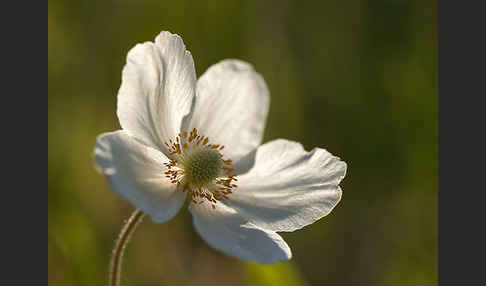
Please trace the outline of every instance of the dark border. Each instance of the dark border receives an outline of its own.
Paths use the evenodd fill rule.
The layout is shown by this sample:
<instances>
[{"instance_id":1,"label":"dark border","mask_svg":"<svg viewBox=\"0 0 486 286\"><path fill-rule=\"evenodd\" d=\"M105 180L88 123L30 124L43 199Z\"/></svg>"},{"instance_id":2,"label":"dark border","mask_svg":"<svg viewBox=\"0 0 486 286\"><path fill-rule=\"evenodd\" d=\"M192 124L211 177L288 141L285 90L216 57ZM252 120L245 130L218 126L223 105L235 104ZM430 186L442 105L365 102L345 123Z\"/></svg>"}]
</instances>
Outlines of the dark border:
<instances>
[{"instance_id":1,"label":"dark border","mask_svg":"<svg viewBox=\"0 0 486 286\"><path fill-rule=\"evenodd\" d=\"M47 41L46 36L46 19L42 11L46 11L45 3L41 1L25 2L13 2L3 4L1 21L2 37L2 99L1 103L2 137L2 153L1 160L3 169L2 182L2 205L1 209L2 221L2 260L5 264L2 273L2 285L43 285L47 277L45 270L47 237L46 233L47 219L46 165L47 135L46 93L47 89L46 70Z\"/></svg>"},{"instance_id":2,"label":"dark border","mask_svg":"<svg viewBox=\"0 0 486 286\"><path fill-rule=\"evenodd\" d=\"M439 203L439 285L484 285L485 263L485 247L486 237L483 233L486 224L484 220L486 210L485 187L480 183L485 176L486 169L483 162L485 145L485 140L481 138L485 131L485 106L481 101L486 94L484 87L486 80L484 69L486 63L485 26L484 9L481 2L465 2L441 1L439 5ZM474 8L470 3L477 3Z\"/></svg>"}]
</instances>

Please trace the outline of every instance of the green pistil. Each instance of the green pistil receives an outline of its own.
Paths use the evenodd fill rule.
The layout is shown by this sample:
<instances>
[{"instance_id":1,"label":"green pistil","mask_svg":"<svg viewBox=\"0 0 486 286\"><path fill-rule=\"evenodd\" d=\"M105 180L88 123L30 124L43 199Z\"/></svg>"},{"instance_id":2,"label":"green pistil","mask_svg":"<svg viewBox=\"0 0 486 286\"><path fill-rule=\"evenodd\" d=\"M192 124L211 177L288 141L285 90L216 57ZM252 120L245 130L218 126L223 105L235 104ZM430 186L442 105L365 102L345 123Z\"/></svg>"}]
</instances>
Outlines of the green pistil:
<instances>
[{"instance_id":1,"label":"green pistil","mask_svg":"<svg viewBox=\"0 0 486 286\"><path fill-rule=\"evenodd\" d=\"M213 149L202 148L194 151L184 160L184 170L185 176L188 182L192 184L201 186L207 184L211 182L217 178L223 165L219 152Z\"/></svg>"}]
</instances>

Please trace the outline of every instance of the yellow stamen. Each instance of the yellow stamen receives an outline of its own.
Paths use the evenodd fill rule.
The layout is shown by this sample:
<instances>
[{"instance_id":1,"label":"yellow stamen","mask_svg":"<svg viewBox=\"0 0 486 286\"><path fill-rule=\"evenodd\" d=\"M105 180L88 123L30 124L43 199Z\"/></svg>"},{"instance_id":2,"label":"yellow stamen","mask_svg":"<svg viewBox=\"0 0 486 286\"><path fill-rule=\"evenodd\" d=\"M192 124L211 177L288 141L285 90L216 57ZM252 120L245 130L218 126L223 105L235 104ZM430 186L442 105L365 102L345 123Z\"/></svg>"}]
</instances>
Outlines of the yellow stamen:
<instances>
[{"instance_id":1,"label":"yellow stamen","mask_svg":"<svg viewBox=\"0 0 486 286\"><path fill-rule=\"evenodd\" d=\"M174 184L180 191L189 193L189 200L196 204L200 204L206 201L210 203L214 209L218 201L231 198L229 196L237 186L232 181L237 181L236 176L233 172L235 169L228 166L232 165L232 159L223 159L223 155L220 151L224 149L224 146L219 144L209 144L209 138L198 133L197 129L193 128L190 132L183 131L176 136L175 140L169 139L169 143L165 142L170 158L169 162L163 164L169 169L164 173L170 182Z\"/></svg>"}]
</instances>

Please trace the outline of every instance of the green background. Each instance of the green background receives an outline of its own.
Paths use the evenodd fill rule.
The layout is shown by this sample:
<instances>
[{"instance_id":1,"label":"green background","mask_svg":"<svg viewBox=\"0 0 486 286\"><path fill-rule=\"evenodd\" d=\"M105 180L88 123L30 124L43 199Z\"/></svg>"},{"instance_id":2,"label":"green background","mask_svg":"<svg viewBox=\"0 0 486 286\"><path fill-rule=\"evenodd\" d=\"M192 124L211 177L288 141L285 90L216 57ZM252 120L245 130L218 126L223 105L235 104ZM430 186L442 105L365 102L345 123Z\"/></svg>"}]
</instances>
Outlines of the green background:
<instances>
[{"instance_id":1,"label":"green background","mask_svg":"<svg viewBox=\"0 0 486 286\"><path fill-rule=\"evenodd\" d=\"M348 163L348 172L342 183L343 199L330 215L299 231L282 234L292 249L294 257L291 261L270 266L263 266L242 262L214 251L199 238L193 229L189 212L184 207L176 218L164 224L156 224L147 219L139 227L127 249L121 285L436 285L437 281L438 110L437 85L437 2L420 0L320 1L171 1L153 0L70 1L48 0L48 90L49 94L48 177L48 285L105 285L111 249L124 221L134 208L113 192L102 175L95 171L92 153L97 134L120 129L116 114L116 97L127 52L137 43L153 40L160 31L167 30L180 35L193 56L198 77L211 65L225 58L238 58L250 62L266 81L271 93L271 103L264 141L283 138L303 143L307 150L317 147L325 148Z\"/></svg>"}]
</instances>

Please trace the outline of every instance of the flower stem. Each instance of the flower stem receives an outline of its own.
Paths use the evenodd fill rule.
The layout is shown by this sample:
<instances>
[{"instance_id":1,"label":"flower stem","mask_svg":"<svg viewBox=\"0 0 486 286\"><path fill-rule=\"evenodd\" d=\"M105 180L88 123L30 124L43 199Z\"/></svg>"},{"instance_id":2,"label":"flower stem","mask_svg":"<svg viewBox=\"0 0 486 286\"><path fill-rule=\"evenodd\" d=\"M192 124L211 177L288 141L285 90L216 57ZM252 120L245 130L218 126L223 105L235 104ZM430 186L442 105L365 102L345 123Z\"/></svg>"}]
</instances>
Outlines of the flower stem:
<instances>
[{"instance_id":1,"label":"flower stem","mask_svg":"<svg viewBox=\"0 0 486 286\"><path fill-rule=\"evenodd\" d=\"M132 214L123 227L120 233L117 241L114 248L110 264L109 279L109 286L119 286L120 282L121 269L123 256L126 246L130 240L133 233L144 217L144 213L140 210L136 209Z\"/></svg>"}]
</instances>

